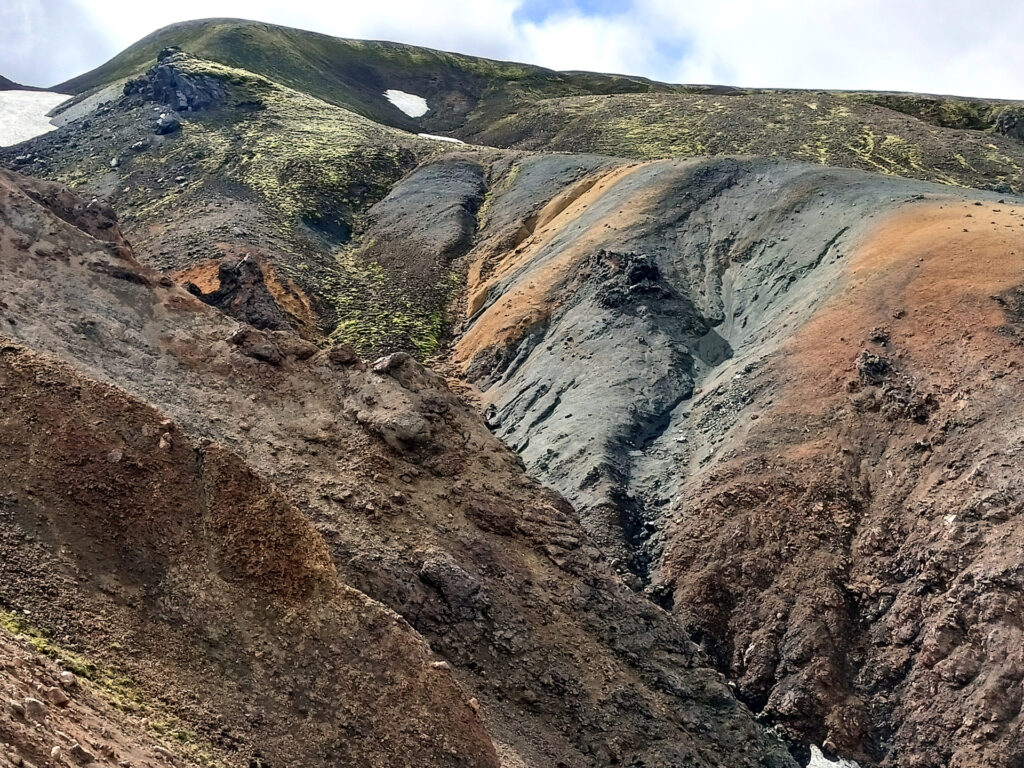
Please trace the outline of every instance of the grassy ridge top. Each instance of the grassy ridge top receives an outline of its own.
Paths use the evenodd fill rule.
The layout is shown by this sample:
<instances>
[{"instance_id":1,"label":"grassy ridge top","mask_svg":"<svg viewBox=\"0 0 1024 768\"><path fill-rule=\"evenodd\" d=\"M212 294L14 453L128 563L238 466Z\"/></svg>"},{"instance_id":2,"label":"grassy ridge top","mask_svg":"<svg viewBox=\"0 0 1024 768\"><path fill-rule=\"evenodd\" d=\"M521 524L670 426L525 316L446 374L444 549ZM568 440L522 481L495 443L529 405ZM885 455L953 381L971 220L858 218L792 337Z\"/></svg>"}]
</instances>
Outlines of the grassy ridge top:
<instances>
[{"instance_id":1,"label":"grassy ridge top","mask_svg":"<svg viewBox=\"0 0 1024 768\"><path fill-rule=\"evenodd\" d=\"M854 168L952 185L1019 193L1024 190L1024 142L995 128L999 117L1023 108L1012 105L984 108L979 103L950 99L873 94L788 91L721 94L635 94L548 99L521 110L472 138L478 143L529 150L591 152L638 159L732 155L779 157L829 166Z\"/></svg>"},{"instance_id":2,"label":"grassy ridge top","mask_svg":"<svg viewBox=\"0 0 1024 768\"><path fill-rule=\"evenodd\" d=\"M636 77L587 73L561 73L535 66L492 60L395 43L341 39L317 33L256 22L228 19L212 19L187 22L166 27L150 34L98 68L54 87L63 92L80 94L145 71L161 49L172 45L199 57L256 73L296 90L350 110L379 122L408 130L451 131L471 120L486 124L507 114L512 104L543 98L591 94L669 92L679 88ZM383 98L383 91L390 89L404 90L425 97L432 108L423 118L411 119Z\"/></svg>"},{"instance_id":3,"label":"grassy ridge top","mask_svg":"<svg viewBox=\"0 0 1024 768\"><path fill-rule=\"evenodd\" d=\"M155 31L98 68L54 87L61 91L80 95L145 71L161 49L172 45L201 58L247 71L384 125L407 131L451 135L471 142L499 147L603 153L632 158L658 158L726 154L778 156L836 166L854 167L957 185L1021 191L1024 157L1024 103L919 94L746 89L723 87L670 85L636 77L580 72L558 72L531 65L498 61L389 42L350 40L270 24L232 19L208 19L181 23ZM421 118L410 118L383 97L390 88L423 96L431 109Z\"/></svg>"}]
</instances>

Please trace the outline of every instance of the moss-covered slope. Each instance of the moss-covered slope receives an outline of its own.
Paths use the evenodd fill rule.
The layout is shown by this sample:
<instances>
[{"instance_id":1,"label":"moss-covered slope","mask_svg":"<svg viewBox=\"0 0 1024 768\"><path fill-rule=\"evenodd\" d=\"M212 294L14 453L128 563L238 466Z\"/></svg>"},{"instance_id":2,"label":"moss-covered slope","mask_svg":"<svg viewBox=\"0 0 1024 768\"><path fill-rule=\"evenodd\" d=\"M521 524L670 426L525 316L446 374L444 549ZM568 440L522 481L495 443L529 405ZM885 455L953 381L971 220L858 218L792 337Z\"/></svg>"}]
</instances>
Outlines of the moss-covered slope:
<instances>
[{"instance_id":1,"label":"moss-covered slope","mask_svg":"<svg viewBox=\"0 0 1024 768\"><path fill-rule=\"evenodd\" d=\"M677 87L652 82L643 78L589 73L561 73L535 66L485 59L395 43L341 39L307 31L235 19L208 19L173 25L154 32L98 68L55 87L62 92L80 94L145 71L160 50L171 45L201 57L257 73L296 90L349 109L386 125L429 132L451 132L469 122L482 127L506 115L515 105L549 97L607 93L671 91ZM431 110L421 118L410 118L384 98L385 90L397 89L425 97Z\"/></svg>"},{"instance_id":2,"label":"moss-covered slope","mask_svg":"<svg viewBox=\"0 0 1024 768\"><path fill-rule=\"evenodd\" d=\"M721 94L638 94L547 99L512 115L473 137L480 143L524 149L598 153L642 159L728 155L750 155L789 158L828 166L849 167L960 186L1020 192L1024 187L1024 142L1015 138L1017 105L931 97L813 92L760 92Z\"/></svg>"},{"instance_id":3,"label":"moss-covered slope","mask_svg":"<svg viewBox=\"0 0 1024 768\"><path fill-rule=\"evenodd\" d=\"M422 138L381 124L251 72L182 53L167 52L145 75L127 85L127 94L33 142L0 153L0 160L13 163L27 152L41 161L20 168L109 200L119 210L128 233L145 260L210 295L220 288L220 267L249 256L259 262L267 290L294 329L315 340L331 336L354 344L365 355L405 348L425 358L437 347L446 303L453 290L448 256L438 262L433 251L404 252L385 268L372 234L364 235L369 210L416 166L455 152L474 154L480 150ZM181 128L161 136L154 133L156 118L169 109L157 83L171 83L169 90L183 89L203 105L195 111L180 111Z\"/></svg>"}]
</instances>

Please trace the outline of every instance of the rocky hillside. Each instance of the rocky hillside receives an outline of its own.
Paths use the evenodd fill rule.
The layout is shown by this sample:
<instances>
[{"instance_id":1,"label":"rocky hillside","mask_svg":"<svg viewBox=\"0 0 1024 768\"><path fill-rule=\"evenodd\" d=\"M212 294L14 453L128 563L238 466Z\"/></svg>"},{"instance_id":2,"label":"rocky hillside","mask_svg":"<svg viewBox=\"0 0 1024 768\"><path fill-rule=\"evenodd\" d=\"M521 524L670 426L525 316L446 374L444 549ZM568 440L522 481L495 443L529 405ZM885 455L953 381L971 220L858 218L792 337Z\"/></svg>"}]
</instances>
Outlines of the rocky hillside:
<instances>
[{"instance_id":1,"label":"rocky hillside","mask_svg":"<svg viewBox=\"0 0 1024 768\"><path fill-rule=\"evenodd\" d=\"M390 44L347 41L250 22L215 20L164 28L60 89L77 94L52 133L0 152L0 184L0 461L0 607L15 692L0 735L24 761L45 762L45 745L115 750L150 760L157 746L197 765L748 766L806 765L813 749L872 768L999 768L1021 764L1020 546L1022 270L1024 266L1024 148L1020 104L900 94L758 91L665 85L628 77L564 73ZM72 668L91 698L87 733L59 727L62 710L31 719L24 701Z\"/></svg>"},{"instance_id":2,"label":"rocky hillside","mask_svg":"<svg viewBox=\"0 0 1024 768\"><path fill-rule=\"evenodd\" d=\"M785 749L761 730L671 616L623 586L579 526L571 506L524 475L516 460L438 378L402 354L367 367L345 346L319 350L298 336L240 325L134 261L106 208L70 197L58 188L4 175L2 322L8 341L3 353L4 441L4 568L20 577L0 579L1 603L45 636L123 677L133 711L173 711L184 740L230 764L265 758L269 764L446 765L539 764L598 765L631 760L653 765L715 765L724 753L734 765L790 766ZM119 694L101 675L95 686L111 695Z\"/></svg>"},{"instance_id":3,"label":"rocky hillside","mask_svg":"<svg viewBox=\"0 0 1024 768\"><path fill-rule=\"evenodd\" d=\"M525 459L530 470L573 500L589 533L617 560L627 580L678 617L736 684L739 697L773 723L870 765L1011 765L1020 721L1015 651L1021 586L1017 558L1004 548L1016 529L1020 428L1012 402L1020 390L1019 299L1024 253L1024 200L958 192L879 176L760 161L665 162L597 167L548 200L519 201L527 226L500 222L473 252L465 327L453 350L456 369L479 389L492 428ZM520 171L552 178L551 158Z\"/></svg>"}]
</instances>

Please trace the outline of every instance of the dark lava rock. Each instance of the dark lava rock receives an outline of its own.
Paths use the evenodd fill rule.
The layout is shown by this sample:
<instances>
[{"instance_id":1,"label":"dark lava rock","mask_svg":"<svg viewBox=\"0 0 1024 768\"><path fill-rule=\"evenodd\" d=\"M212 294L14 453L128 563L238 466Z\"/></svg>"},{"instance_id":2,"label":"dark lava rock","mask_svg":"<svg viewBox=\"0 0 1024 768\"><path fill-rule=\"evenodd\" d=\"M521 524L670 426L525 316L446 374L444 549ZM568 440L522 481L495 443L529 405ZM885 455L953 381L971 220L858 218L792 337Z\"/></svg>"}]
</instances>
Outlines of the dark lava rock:
<instances>
[{"instance_id":1,"label":"dark lava rock","mask_svg":"<svg viewBox=\"0 0 1024 768\"><path fill-rule=\"evenodd\" d=\"M861 379L865 384L877 385L882 383L891 370L891 365L888 360L867 350L863 350L860 355L857 362L857 368Z\"/></svg>"},{"instance_id":2,"label":"dark lava rock","mask_svg":"<svg viewBox=\"0 0 1024 768\"><path fill-rule=\"evenodd\" d=\"M239 261L228 259L221 263L218 270L220 285L216 290L205 294L196 286L190 283L185 286L188 291L204 302L219 309L229 315L260 329L281 330L291 330L292 326L287 317L278 305L267 287L262 269L257 260L247 255Z\"/></svg>"},{"instance_id":3,"label":"dark lava rock","mask_svg":"<svg viewBox=\"0 0 1024 768\"><path fill-rule=\"evenodd\" d=\"M157 59L157 64L140 77L127 83L123 91L126 96L138 94L144 98L164 104L177 111L195 112L215 106L224 102L227 95L223 82L211 77L189 74L182 66L190 57L174 46L161 51Z\"/></svg>"},{"instance_id":4,"label":"dark lava rock","mask_svg":"<svg viewBox=\"0 0 1024 768\"><path fill-rule=\"evenodd\" d=\"M156 124L154 132L158 135L164 135L172 133L180 129L181 125L180 119L174 113L167 113L161 115Z\"/></svg>"},{"instance_id":5,"label":"dark lava rock","mask_svg":"<svg viewBox=\"0 0 1024 768\"><path fill-rule=\"evenodd\" d=\"M1006 107L996 116L994 128L996 132L1024 142L1024 108L1018 107Z\"/></svg>"}]
</instances>

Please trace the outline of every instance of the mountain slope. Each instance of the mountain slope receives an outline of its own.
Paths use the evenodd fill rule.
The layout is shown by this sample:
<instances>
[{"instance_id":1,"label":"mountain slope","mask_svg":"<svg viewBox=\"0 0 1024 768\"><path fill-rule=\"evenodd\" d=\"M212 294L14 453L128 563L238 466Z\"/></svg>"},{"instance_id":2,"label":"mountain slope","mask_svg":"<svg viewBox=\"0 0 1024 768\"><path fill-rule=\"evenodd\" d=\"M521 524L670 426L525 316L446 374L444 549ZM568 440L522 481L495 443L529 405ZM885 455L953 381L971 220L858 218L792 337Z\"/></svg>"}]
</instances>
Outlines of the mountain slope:
<instances>
[{"instance_id":1,"label":"mountain slope","mask_svg":"<svg viewBox=\"0 0 1024 768\"><path fill-rule=\"evenodd\" d=\"M216 20L165 28L74 85L82 95L53 135L1 152L0 160L98 198L91 204L41 181L9 176L0 327L18 360L42 356L34 383L18 379L22 410L10 443L75 404L50 398L40 381L69 366L73 388L94 393L117 384L117 409L156 408L188 440L197 459L177 463L184 494L202 480L207 450L232 454L258 480L245 484L255 506L269 505L323 541L341 593L387 608L407 621L394 642L429 643L462 687L445 694L452 731L428 739L507 766L791 765L774 733L805 764L812 744L867 767L1001 768L1021 762L1019 419L1022 258L1024 257L1020 104L892 93L692 92L639 80L557 73L382 43L354 43L254 23ZM25 606L9 591L0 597L64 633L63 616L47 611L46 583L70 584L64 613L165 627L120 592L98 608L73 583L44 571ZM26 515L8 538L15 565L26 546L22 532L41 519L60 533L43 561L75 547L71 516ZM210 554L200 561L171 559L199 580L230 577L216 528L188 542ZM94 481L92 465L56 455L55 425L39 434L59 477ZM305 687L274 708L271 734L309 713ZM432 110L421 119L402 114L382 94L390 87L425 96ZM231 636L211 652L258 673L247 638ZM107 660L111 639L78 626L66 634ZM334 756L315 746L274 737L276 755ZM10 491L28 509L38 485L56 486L38 473ZM460 394L395 350L434 359ZM233 692L203 691L221 717L234 718ZM122 211L134 257L116 234L108 203ZM145 585L161 607L180 593L166 582ZM426 128L480 143L463 145L414 135ZM392 744L416 754L400 715ZM179 612L186 624L219 637L202 616ZM206 521L212 496L182 502ZM236 737L249 754L260 748L258 729ZM70 241L50 213L90 236ZM345 725L324 717L321 747ZM156 557L146 539L129 538L129 551ZM242 569L262 574L285 552ZM217 748L220 722L199 731Z\"/></svg>"},{"instance_id":2,"label":"mountain slope","mask_svg":"<svg viewBox=\"0 0 1024 768\"><path fill-rule=\"evenodd\" d=\"M358 342L362 352L401 348L428 354L437 346L444 306L452 290L444 287L444 264L438 264L429 287L439 286L428 302L394 290L371 301L369 308L353 307L345 292L350 286L364 284L375 270L358 257L352 241L368 209L420 162L461 149L458 145L425 139L374 122L251 73L172 52L133 85L133 93L94 110L30 144L9 150L8 158L34 158L30 170L115 202L141 258L210 294L219 289L221 264L232 269L248 255L273 298L257 302L267 307L262 327L293 328L312 340L334 335L341 340ZM153 132L159 115L177 104L181 87L188 91L194 111L182 111L182 128L160 136ZM364 328L383 316L393 319L366 339L357 339L352 328Z\"/></svg>"},{"instance_id":3,"label":"mountain slope","mask_svg":"<svg viewBox=\"0 0 1024 768\"><path fill-rule=\"evenodd\" d=\"M848 167L960 186L1021 192L1024 188L1024 105L908 97L904 100L879 94L762 91L719 95L693 94L647 94L547 99L520 110L471 138L478 143L523 149L600 153L640 159L726 155L748 155L781 157L828 166Z\"/></svg>"},{"instance_id":4,"label":"mountain slope","mask_svg":"<svg viewBox=\"0 0 1024 768\"><path fill-rule=\"evenodd\" d=\"M352 344L368 355L401 348L425 357L437 351L448 327L446 307L458 288L460 264L489 197L489 181L513 155L424 139L373 122L251 72L170 51L129 87L130 93L72 119L59 130L5 154L9 162L29 159L31 170L116 203L142 259L176 275L240 317L273 328L293 328L311 340L326 337ZM597 151L643 159L703 153L760 153L877 170L952 184L1016 189L1024 162L1024 142L971 129L940 127L904 113L912 108L930 119L951 124L953 108L929 116L922 102L898 103L903 112L878 106L864 95L825 95L760 93L722 95L670 94L542 99L482 134L482 140L531 148ZM372 210L416 164L457 152L467 155L455 164L478 179L460 193L446 183L419 192L458 214L448 220L450 247L405 250L406 239L387 235ZM224 34L285 32L226 21L188 24L177 32L219 41ZM153 136L155 112L182 108L182 131ZM324 38L354 57L359 46ZM288 44L301 48L304 33L295 33ZM274 67L252 53L252 66ZM244 257L252 276L239 276ZM155 38L164 43L176 28ZM391 108L380 92L374 98Z\"/></svg>"},{"instance_id":5,"label":"mountain slope","mask_svg":"<svg viewBox=\"0 0 1024 768\"><path fill-rule=\"evenodd\" d=\"M1014 764L1021 721L1016 653L1020 566L1010 551L1022 532L1018 505L1020 422L1012 402L1021 385L1020 271L1024 261L1024 200L963 192L883 176L761 160L711 160L592 165L550 182L531 198L514 192L518 179L557 179L555 157L525 159L504 196L519 214L491 221L471 255L465 327L453 349L453 363L478 390L492 428L525 459L529 469L576 503L584 526L640 590L675 612L736 684L739 695L768 721L868 765L1001 766Z\"/></svg>"},{"instance_id":6,"label":"mountain slope","mask_svg":"<svg viewBox=\"0 0 1024 768\"><path fill-rule=\"evenodd\" d=\"M232 18L187 22L158 30L93 71L55 87L60 92L85 93L140 74L164 47L177 46L197 56L252 72L381 123L415 132L450 134L473 143L503 147L601 153L645 159L722 154L767 155L872 170L953 184L1020 190L1024 134L1024 106L1017 102L908 94L838 93L669 85L632 77L575 72L555 72L534 66L493 61L391 43L348 40ZM424 97L431 110L419 118L409 117L383 97L392 88Z\"/></svg>"},{"instance_id":7,"label":"mountain slope","mask_svg":"<svg viewBox=\"0 0 1024 768\"><path fill-rule=\"evenodd\" d=\"M1 319L6 337L4 465L13 468L4 482L6 563L27 576L0 580L0 598L8 610L28 611L38 625L123 668L147 692L142 664L158 664L169 706L216 747L219 729L274 763L381 765L493 765L492 743L529 765L597 766L632 761L654 766L692 765L791 766L786 749L759 726L667 613L624 587L589 540L565 500L526 477L516 459L436 376L401 354L367 368L344 346L323 351L287 332L261 332L233 321L132 259L105 210L77 200L51 185L4 174ZM39 545L24 551L22 531L39 529ZM114 643L136 649L129 658L110 648ZM234 684L217 688L218 674L230 674ZM81 229L50 214L85 220ZM254 718L252 731L231 724ZM181 670L195 669L191 685Z\"/></svg>"},{"instance_id":8,"label":"mountain slope","mask_svg":"<svg viewBox=\"0 0 1024 768\"><path fill-rule=\"evenodd\" d=\"M633 77L584 73L561 73L534 66L496 61L394 43L341 39L306 31L236 19L211 19L176 24L154 32L97 69L54 87L57 91L80 94L144 72L160 50L173 45L193 55L252 72L389 126L434 133L450 133L468 123L488 123L505 116L515 104L546 97L601 93L668 91L675 87ZM422 119L411 118L386 100L383 93L392 88L424 97L431 109Z\"/></svg>"}]
</instances>

